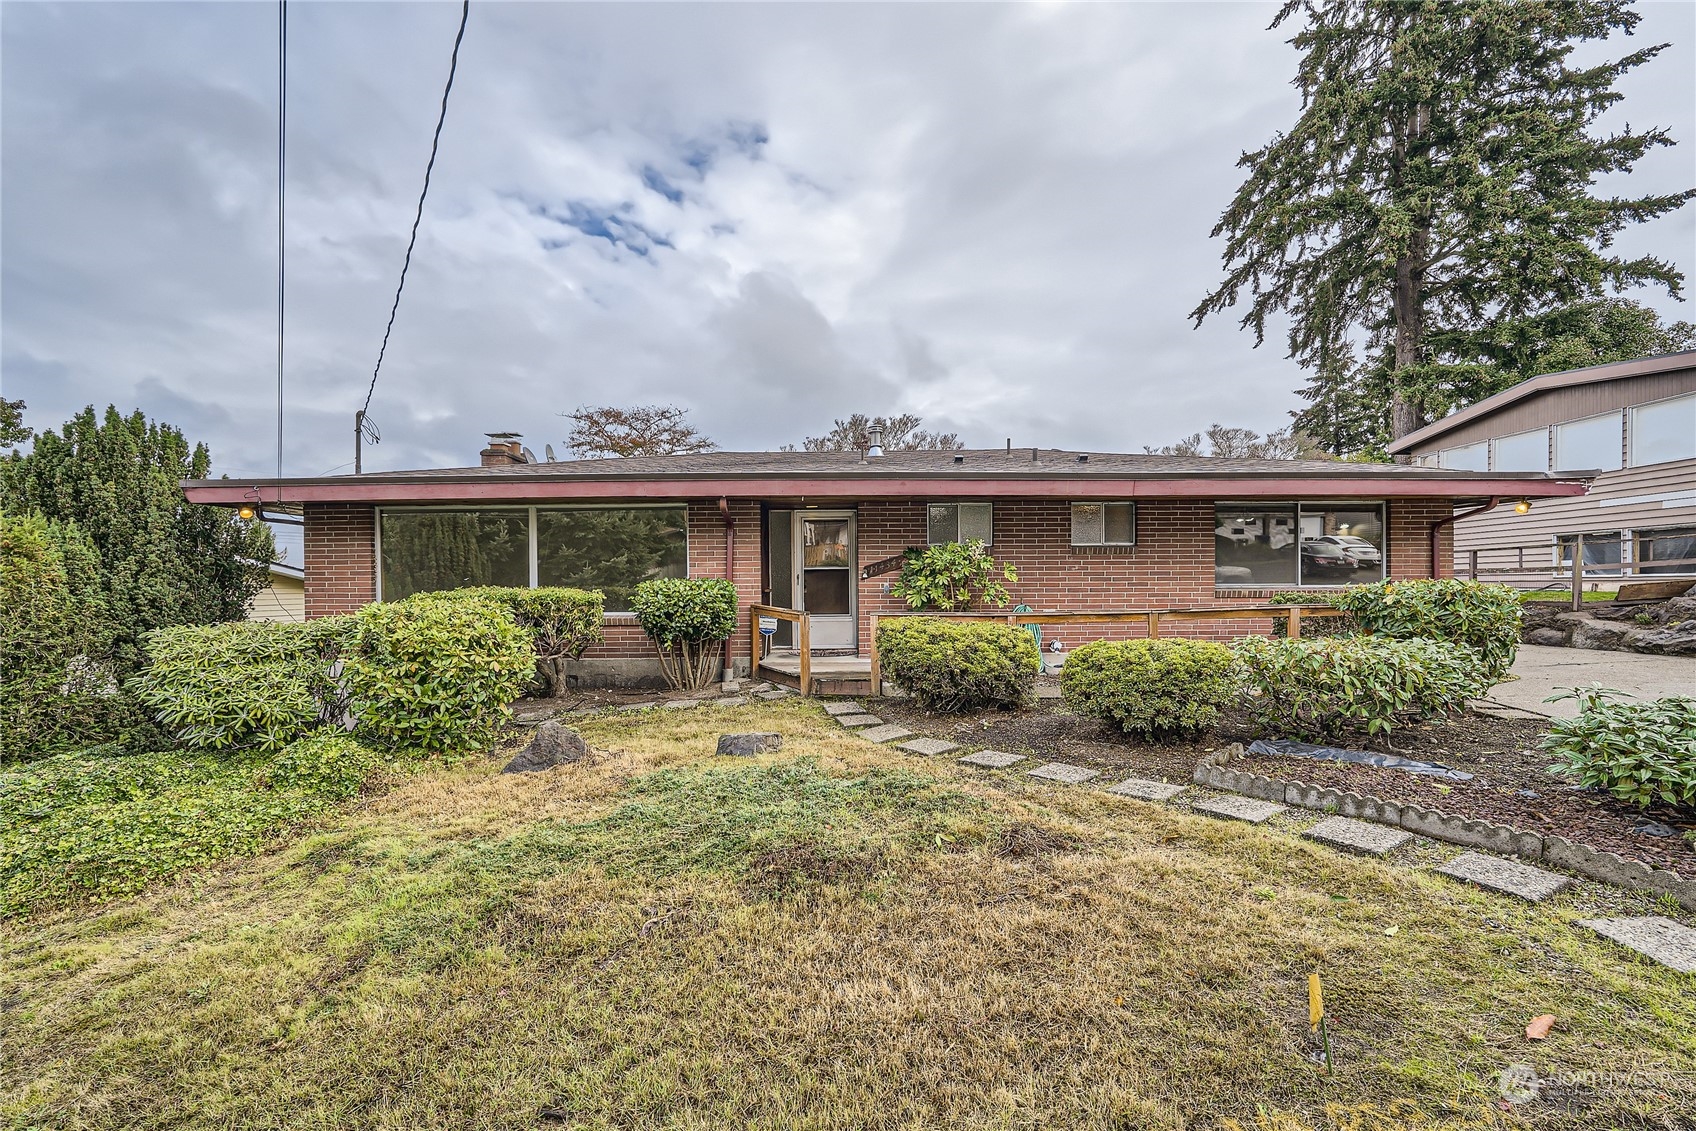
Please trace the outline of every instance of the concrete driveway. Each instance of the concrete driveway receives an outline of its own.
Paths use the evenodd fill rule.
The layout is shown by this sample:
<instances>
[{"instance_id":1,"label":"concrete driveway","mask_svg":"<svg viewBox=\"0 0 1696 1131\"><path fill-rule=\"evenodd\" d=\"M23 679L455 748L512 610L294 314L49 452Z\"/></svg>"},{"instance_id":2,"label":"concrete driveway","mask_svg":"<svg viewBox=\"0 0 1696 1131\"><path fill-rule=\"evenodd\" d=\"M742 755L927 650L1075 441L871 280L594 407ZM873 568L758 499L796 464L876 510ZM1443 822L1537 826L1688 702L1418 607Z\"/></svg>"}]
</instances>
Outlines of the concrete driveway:
<instances>
[{"instance_id":1,"label":"concrete driveway","mask_svg":"<svg viewBox=\"0 0 1696 1131\"><path fill-rule=\"evenodd\" d=\"M1518 677L1495 687L1486 701L1554 717L1575 717L1578 709L1574 701L1547 703L1542 701L1562 688L1596 683L1645 699L1679 695L1696 697L1696 657L1674 657L1521 644L1511 673Z\"/></svg>"}]
</instances>

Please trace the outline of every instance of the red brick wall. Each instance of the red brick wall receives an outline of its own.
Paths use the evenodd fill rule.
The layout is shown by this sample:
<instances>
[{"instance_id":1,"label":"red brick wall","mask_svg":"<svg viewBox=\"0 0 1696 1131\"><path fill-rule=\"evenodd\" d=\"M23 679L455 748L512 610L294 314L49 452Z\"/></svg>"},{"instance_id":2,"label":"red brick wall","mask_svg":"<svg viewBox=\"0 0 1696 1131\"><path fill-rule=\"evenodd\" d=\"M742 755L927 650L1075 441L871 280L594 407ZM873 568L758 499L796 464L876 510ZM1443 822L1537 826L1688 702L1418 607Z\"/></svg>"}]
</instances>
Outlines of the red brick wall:
<instances>
[{"instance_id":1,"label":"red brick wall","mask_svg":"<svg viewBox=\"0 0 1696 1131\"><path fill-rule=\"evenodd\" d=\"M1021 580L1008 586L1014 601L1043 610L1122 610L1258 603L1277 589L1215 589L1213 583L1213 502L1206 500L1146 500L1138 503L1136 547L1076 550L1070 546L1070 505L1063 501L996 502L994 511L995 557L1016 566ZM375 598L375 527L372 507L352 504L309 504L305 509L306 608L309 618L353 610ZM1430 528L1453 511L1448 500L1397 499L1388 504L1389 573L1394 578L1430 577ZM858 507L858 553L862 567L925 542L925 510L922 502L867 502ZM746 606L759 600L763 553L760 508L756 502L738 501L729 507L736 526L735 580L744 612L731 653L743 657L747 647ZM725 525L716 500L691 502L688 507L689 569L693 577L725 577ZM589 658L648 657L652 648L632 619L615 614L606 628L606 642L590 650ZM861 646L868 637L870 615L907 611L903 603L883 591L895 576L888 574L859 583ZM1229 622L1174 622L1162 633L1228 638L1267 630L1269 622L1248 620ZM1092 639L1143 635L1142 625L1045 627L1044 641L1060 639L1069 647ZM1452 561L1452 527L1445 529L1441 562Z\"/></svg>"},{"instance_id":2,"label":"red brick wall","mask_svg":"<svg viewBox=\"0 0 1696 1131\"><path fill-rule=\"evenodd\" d=\"M367 504L306 504L304 512L305 608L307 618L350 612L375 599L375 511Z\"/></svg>"}]
</instances>

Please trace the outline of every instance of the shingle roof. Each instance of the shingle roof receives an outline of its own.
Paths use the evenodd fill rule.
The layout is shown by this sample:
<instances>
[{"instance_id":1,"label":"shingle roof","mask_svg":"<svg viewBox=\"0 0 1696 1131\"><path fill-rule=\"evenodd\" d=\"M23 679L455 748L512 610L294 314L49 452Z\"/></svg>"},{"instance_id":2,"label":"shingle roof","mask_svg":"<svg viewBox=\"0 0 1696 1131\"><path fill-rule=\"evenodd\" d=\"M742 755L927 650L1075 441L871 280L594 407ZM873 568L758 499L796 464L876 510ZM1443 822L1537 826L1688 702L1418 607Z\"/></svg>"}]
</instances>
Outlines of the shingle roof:
<instances>
[{"instance_id":1,"label":"shingle roof","mask_svg":"<svg viewBox=\"0 0 1696 1131\"><path fill-rule=\"evenodd\" d=\"M1401 465L1329 461L1246 459L1093 452L1027 448L948 451L892 451L869 459L858 452L719 452L365 473L363 481L472 478L535 479L615 478L654 480L733 477L936 477L1082 479L1192 476L1202 478L1277 476L1413 479L1432 480L1489 478L1486 474ZM1527 479L1524 473L1513 473L1510 478Z\"/></svg>"}]
</instances>

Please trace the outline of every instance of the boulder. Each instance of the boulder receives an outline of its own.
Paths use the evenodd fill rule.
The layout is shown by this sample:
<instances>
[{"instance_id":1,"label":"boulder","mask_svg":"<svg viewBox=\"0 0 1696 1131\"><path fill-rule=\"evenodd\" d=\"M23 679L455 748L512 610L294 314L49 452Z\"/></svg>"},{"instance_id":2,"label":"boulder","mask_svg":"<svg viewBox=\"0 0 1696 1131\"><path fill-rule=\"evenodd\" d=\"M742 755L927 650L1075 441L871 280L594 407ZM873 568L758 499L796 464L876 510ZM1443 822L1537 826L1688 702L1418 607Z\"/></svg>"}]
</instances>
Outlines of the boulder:
<instances>
[{"instance_id":1,"label":"boulder","mask_svg":"<svg viewBox=\"0 0 1696 1131\"><path fill-rule=\"evenodd\" d=\"M1696 619L1662 628L1648 629L1638 629L1631 634L1630 646L1633 651L1651 654L1679 656L1696 656Z\"/></svg>"},{"instance_id":2,"label":"boulder","mask_svg":"<svg viewBox=\"0 0 1696 1131\"><path fill-rule=\"evenodd\" d=\"M1522 633L1522 642L1527 644L1551 646L1567 646L1569 642L1569 630L1556 626L1554 627L1540 627L1527 630Z\"/></svg>"},{"instance_id":3,"label":"boulder","mask_svg":"<svg viewBox=\"0 0 1696 1131\"><path fill-rule=\"evenodd\" d=\"M531 742L503 768L502 773L537 772L586 759L591 751L578 732L555 721L546 721L539 726Z\"/></svg>"},{"instance_id":4,"label":"boulder","mask_svg":"<svg viewBox=\"0 0 1696 1131\"><path fill-rule=\"evenodd\" d=\"M1630 639L1633 634L1632 629L1624 625L1588 620L1584 620L1577 625L1572 634L1571 647L1598 650L1631 650Z\"/></svg>"},{"instance_id":5,"label":"boulder","mask_svg":"<svg viewBox=\"0 0 1696 1131\"><path fill-rule=\"evenodd\" d=\"M751 756L781 748L782 739L780 734L769 732L750 733L721 735L718 740L716 754L721 755Z\"/></svg>"}]
</instances>

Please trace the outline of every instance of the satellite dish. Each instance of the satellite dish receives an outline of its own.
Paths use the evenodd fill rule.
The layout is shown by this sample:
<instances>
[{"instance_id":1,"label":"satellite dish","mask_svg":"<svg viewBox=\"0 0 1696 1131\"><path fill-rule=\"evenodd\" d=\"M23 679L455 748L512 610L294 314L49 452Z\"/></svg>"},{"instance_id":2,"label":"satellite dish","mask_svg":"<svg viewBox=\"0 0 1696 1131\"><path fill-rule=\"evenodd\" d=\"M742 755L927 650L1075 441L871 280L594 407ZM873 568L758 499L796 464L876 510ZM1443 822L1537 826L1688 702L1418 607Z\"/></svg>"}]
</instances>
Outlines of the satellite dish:
<instances>
[{"instance_id":1,"label":"satellite dish","mask_svg":"<svg viewBox=\"0 0 1696 1131\"><path fill-rule=\"evenodd\" d=\"M538 462L533 452L527 447L522 447L522 454L526 463L536 463Z\"/></svg>"},{"instance_id":2,"label":"satellite dish","mask_svg":"<svg viewBox=\"0 0 1696 1131\"><path fill-rule=\"evenodd\" d=\"M548 463L556 462L556 456L550 443L545 446L545 454Z\"/></svg>"}]
</instances>

